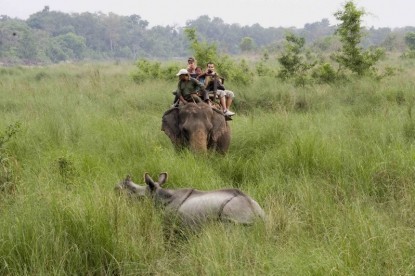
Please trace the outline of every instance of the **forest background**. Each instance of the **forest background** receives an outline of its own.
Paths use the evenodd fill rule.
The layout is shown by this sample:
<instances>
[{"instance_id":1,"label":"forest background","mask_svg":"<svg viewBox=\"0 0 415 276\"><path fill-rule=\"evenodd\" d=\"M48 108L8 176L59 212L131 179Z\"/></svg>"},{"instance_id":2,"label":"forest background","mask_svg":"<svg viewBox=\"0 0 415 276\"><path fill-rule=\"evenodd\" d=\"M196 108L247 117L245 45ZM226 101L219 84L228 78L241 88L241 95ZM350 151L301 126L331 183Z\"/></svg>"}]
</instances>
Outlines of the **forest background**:
<instances>
[{"instance_id":1,"label":"forest background","mask_svg":"<svg viewBox=\"0 0 415 276\"><path fill-rule=\"evenodd\" d=\"M149 22L143 19L138 15L122 16L112 13L65 13L51 10L46 5L43 10L30 15L27 20L11 18L6 15L0 16L0 63L4 65L23 64L45 64L89 60L136 60L142 58L165 60L180 59L190 54L189 43L184 30L190 28L197 30L198 40L216 44L219 52L230 55L249 54L277 53L282 50L286 33L289 32L305 38L306 46L314 52L329 52L337 49L340 43L335 34L336 26L330 24L328 19L303 25L305 28L263 27L258 24L254 24L250 26L242 26L238 24L227 24L220 18L203 15L194 20L188 20L185 26L159 26L149 27ZM362 39L361 44L363 48L381 47L388 51L397 51L401 52L406 49L405 36L408 32L415 32L415 27L409 26L401 28L365 28L366 36Z\"/></svg>"}]
</instances>

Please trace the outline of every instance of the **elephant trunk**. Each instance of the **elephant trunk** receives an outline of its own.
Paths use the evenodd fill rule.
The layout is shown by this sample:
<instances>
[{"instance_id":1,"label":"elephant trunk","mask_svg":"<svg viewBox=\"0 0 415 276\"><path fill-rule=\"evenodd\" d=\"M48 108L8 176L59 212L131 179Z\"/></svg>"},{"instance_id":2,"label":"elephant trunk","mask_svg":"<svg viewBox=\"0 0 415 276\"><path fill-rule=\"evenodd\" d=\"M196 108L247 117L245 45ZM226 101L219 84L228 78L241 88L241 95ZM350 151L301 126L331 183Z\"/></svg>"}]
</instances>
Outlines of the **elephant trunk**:
<instances>
[{"instance_id":1,"label":"elephant trunk","mask_svg":"<svg viewBox=\"0 0 415 276\"><path fill-rule=\"evenodd\" d=\"M191 134L189 138L189 142L191 150L195 152L207 152L207 134L204 130L198 129Z\"/></svg>"}]
</instances>

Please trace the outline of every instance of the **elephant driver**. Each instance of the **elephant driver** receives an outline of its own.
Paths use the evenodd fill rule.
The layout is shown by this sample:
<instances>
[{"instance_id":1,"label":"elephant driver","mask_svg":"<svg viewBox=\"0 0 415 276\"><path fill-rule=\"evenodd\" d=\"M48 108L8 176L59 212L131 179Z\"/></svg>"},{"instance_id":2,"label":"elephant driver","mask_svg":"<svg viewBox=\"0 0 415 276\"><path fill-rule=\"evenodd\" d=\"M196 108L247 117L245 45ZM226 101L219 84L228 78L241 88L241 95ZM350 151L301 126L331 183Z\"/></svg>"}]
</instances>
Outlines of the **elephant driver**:
<instances>
[{"instance_id":1,"label":"elephant driver","mask_svg":"<svg viewBox=\"0 0 415 276\"><path fill-rule=\"evenodd\" d=\"M189 73L188 73L187 69L181 69L175 76L179 76L179 80L178 85L176 97L178 98L175 105L176 107L179 101L185 104L188 102L202 102L198 95L198 90L204 100L207 104L211 103L209 101L208 92L205 90L204 85L197 80L193 78L191 78Z\"/></svg>"}]
</instances>

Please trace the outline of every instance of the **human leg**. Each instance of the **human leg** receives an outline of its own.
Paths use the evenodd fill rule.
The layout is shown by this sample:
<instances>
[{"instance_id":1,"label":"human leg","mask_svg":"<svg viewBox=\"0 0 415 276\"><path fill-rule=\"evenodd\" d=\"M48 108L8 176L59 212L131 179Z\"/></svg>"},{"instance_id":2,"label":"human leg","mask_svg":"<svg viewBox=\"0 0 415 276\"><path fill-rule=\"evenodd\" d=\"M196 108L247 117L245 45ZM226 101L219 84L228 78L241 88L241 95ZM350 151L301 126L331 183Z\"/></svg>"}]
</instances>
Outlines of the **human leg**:
<instances>
[{"instance_id":1,"label":"human leg","mask_svg":"<svg viewBox=\"0 0 415 276\"><path fill-rule=\"evenodd\" d=\"M172 107L177 107L179 104L179 97L177 93L176 92Z\"/></svg>"},{"instance_id":2,"label":"human leg","mask_svg":"<svg viewBox=\"0 0 415 276\"><path fill-rule=\"evenodd\" d=\"M230 108L230 107L233 101L234 97L234 93L232 91L228 90L224 90L224 94L226 99L226 107L227 111L233 115L236 114L228 109Z\"/></svg>"},{"instance_id":3,"label":"human leg","mask_svg":"<svg viewBox=\"0 0 415 276\"><path fill-rule=\"evenodd\" d=\"M229 109L232 103L235 96L234 97L234 92L233 92L229 90L224 90L224 93L226 97L226 108Z\"/></svg>"},{"instance_id":4,"label":"human leg","mask_svg":"<svg viewBox=\"0 0 415 276\"><path fill-rule=\"evenodd\" d=\"M229 97L225 97L226 99L226 107L228 110L231 105L233 100L233 98Z\"/></svg>"},{"instance_id":5,"label":"human leg","mask_svg":"<svg viewBox=\"0 0 415 276\"><path fill-rule=\"evenodd\" d=\"M226 103L225 96L223 96L219 98L220 102L220 103L222 107L223 112L226 113L227 109L226 107Z\"/></svg>"},{"instance_id":6,"label":"human leg","mask_svg":"<svg viewBox=\"0 0 415 276\"><path fill-rule=\"evenodd\" d=\"M226 98L224 95L218 99L220 99L220 101L223 111L224 115L227 116L231 116L235 114L235 113L231 111L228 108L227 110L226 103Z\"/></svg>"}]
</instances>

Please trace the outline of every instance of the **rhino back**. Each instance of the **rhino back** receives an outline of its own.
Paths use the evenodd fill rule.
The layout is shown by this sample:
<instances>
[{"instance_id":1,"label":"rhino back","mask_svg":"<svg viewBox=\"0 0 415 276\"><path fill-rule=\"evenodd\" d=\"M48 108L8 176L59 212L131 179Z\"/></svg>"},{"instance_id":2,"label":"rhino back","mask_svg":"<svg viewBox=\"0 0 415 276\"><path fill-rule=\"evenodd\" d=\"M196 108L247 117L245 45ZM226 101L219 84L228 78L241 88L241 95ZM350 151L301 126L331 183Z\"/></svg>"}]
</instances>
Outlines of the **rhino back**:
<instances>
[{"instance_id":1,"label":"rhino back","mask_svg":"<svg viewBox=\"0 0 415 276\"><path fill-rule=\"evenodd\" d=\"M187 219L201 221L209 219L216 219L235 222L235 223L250 224L259 218L263 219L265 215L264 212L257 202L237 189L225 189L216 191L204 192L195 190L181 205L178 211L181 216Z\"/></svg>"},{"instance_id":2,"label":"rhino back","mask_svg":"<svg viewBox=\"0 0 415 276\"><path fill-rule=\"evenodd\" d=\"M222 211L224 205L235 196L231 193L220 191L203 192L201 191L194 191L192 195L188 197L186 201L182 204L178 210L179 213L183 216L195 219L199 218L199 219L203 220L209 218L219 218Z\"/></svg>"},{"instance_id":3,"label":"rhino back","mask_svg":"<svg viewBox=\"0 0 415 276\"><path fill-rule=\"evenodd\" d=\"M258 220L265 220L265 213L258 203L254 200L248 196L244 195L245 196L239 196L232 199L229 203L224 206L221 219L243 224L251 224Z\"/></svg>"}]
</instances>

